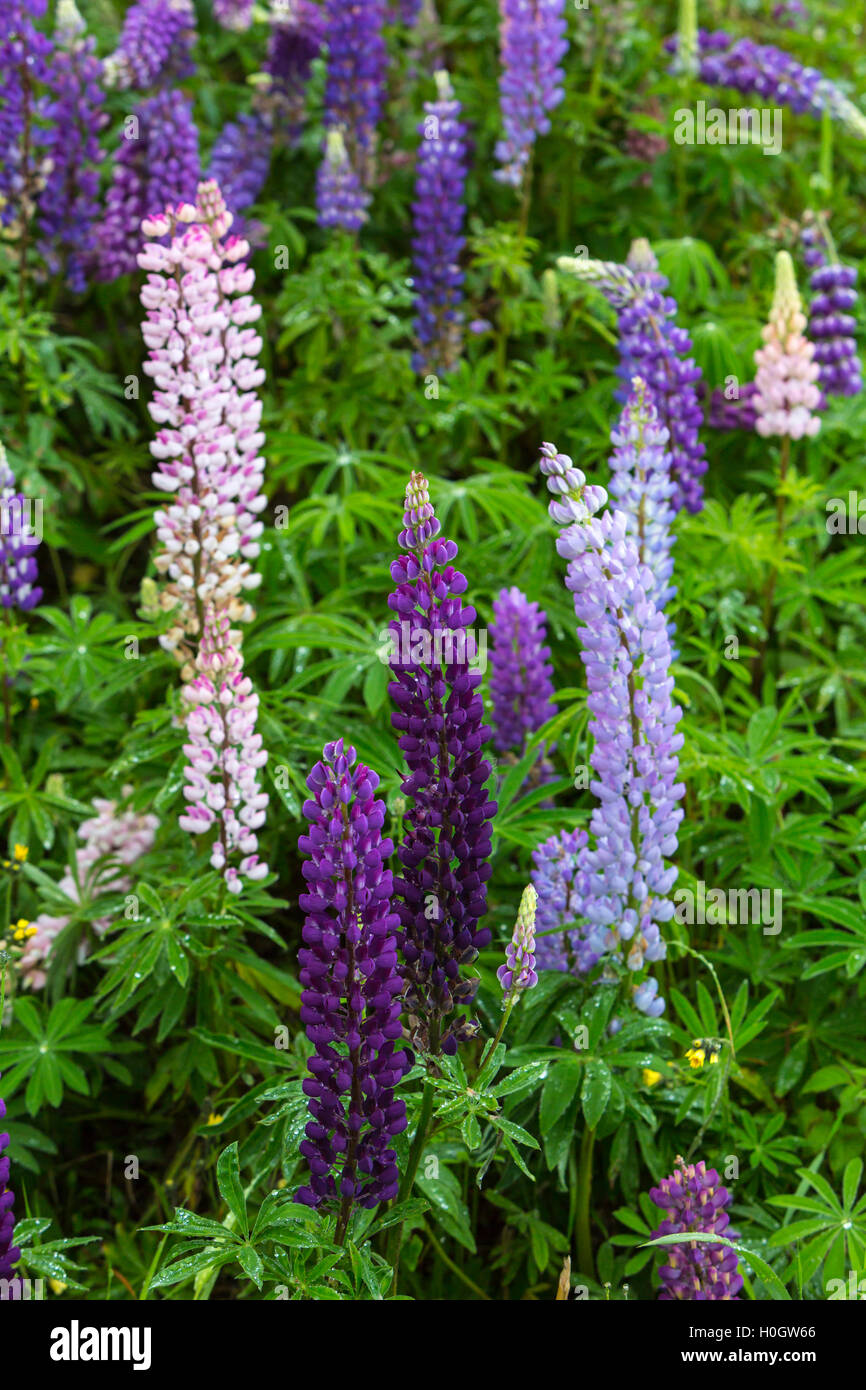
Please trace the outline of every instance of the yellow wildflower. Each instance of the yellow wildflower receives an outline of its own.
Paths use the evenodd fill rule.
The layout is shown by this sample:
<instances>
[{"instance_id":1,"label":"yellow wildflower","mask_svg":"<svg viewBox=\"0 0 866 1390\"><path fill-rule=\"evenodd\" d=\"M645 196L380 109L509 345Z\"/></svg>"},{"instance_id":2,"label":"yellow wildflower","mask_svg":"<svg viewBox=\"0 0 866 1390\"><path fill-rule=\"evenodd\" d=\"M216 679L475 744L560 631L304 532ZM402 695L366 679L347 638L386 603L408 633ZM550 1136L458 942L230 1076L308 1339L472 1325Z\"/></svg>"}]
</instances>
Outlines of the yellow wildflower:
<instances>
[{"instance_id":1,"label":"yellow wildflower","mask_svg":"<svg viewBox=\"0 0 866 1390\"><path fill-rule=\"evenodd\" d=\"M208 1117L206 1124L209 1126L214 1126L222 1123L224 1117L222 1115L211 1112Z\"/></svg>"},{"instance_id":2,"label":"yellow wildflower","mask_svg":"<svg viewBox=\"0 0 866 1390\"><path fill-rule=\"evenodd\" d=\"M16 843L14 846L14 856L15 860L22 863L27 860L29 852L29 847Z\"/></svg>"}]
</instances>

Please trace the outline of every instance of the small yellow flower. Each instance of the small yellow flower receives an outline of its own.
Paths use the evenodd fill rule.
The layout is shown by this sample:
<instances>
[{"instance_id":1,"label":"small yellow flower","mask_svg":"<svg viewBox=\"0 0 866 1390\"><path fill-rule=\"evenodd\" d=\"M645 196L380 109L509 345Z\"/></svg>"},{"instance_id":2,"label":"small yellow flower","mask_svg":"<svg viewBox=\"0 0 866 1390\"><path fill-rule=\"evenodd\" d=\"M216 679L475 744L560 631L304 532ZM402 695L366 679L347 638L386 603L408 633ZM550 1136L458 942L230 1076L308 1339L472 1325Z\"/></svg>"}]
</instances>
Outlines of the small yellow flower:
<instances>
[{"instance_id":1,"label":"small yellow flower","mask_svg":"<svg viewBox=\"0 0 866 1390\"><path fill-rule=\"evenodd\" d=\"M29 938L36 934L37 928L30 925L28 919L19 919L12 931L15 940L20 942Z\"/></svg>"},{"instance_id":2,"label":"small yellow flower","mask_svg":"<svg viewBox=\"0 0 866 1390\"><path fill-rule=\"evenodd\" d=\"M719 1056L718 1052L714 1051L710 1053L709 1059L709 1063L712 1065L718 1064Z\"/></svg>"},{"instance_id":3,"label":"small yellow flower","mask_svg":"<svg viewBox=\"0 0 866 1390\"><path fill-rule=\"evenodd\" d=\"M644 1084L651 1087L659 1083L662 1079L662 1075L656 1071L648 1068L644 1068L642 1074Z\"/></svg>"},{"instance_id":4,"label":"small yellow flower","mask_svg":"<svg viewBox=\"0 0 866 1390\"><path fill-rule=\"evenodd\" d=\"M65 1291L67 1284L57 1279L49 1279L49 1286L54 1294L58 1295Z\"/></svg>"},{"instance_id":5,"label":"small yellow flower","mask_svg":"<svg viewBox=\"0 0 866 1390\"><path fill-rule=\"evenodd\" d=\"M30 699L30 707L31 711L36 711L39 707L40 703L38 697L32 696Z\"/></svg>"},{"instance_id":6,"label":"small yellow flower","mask_svg":"<svg viewBox=\"0 0 866 1390\"><path fill-rule=\"evenodd\" d=\"M214 1126L222 1123L224 1116L211 1112L208 1117L206 1124L209 1126Z\"/></svg>"},{"instance_id":7,"label":"small yellow flower","mask_svg":"<svg viewBox=\"0 0 866 1390\"><path fill-rule=\"evenodd\" d=\"M27 860L29 852L29 847L16 843L14 846L14 856L15 860L22 863Z\"/></svg>"},{"instance_id":8,"label":"small yellow flower","mask_svg":"<svg viewBox=\"0 0 866 1390\"><path fill-rule=\"evenodd\" d=\"M688 1049L685 1055L693 1069L700 1069L704 1065L706 1058L705 1050L699 1040L695 1040L690 1049Z\"/></svg>"}]
</instances>

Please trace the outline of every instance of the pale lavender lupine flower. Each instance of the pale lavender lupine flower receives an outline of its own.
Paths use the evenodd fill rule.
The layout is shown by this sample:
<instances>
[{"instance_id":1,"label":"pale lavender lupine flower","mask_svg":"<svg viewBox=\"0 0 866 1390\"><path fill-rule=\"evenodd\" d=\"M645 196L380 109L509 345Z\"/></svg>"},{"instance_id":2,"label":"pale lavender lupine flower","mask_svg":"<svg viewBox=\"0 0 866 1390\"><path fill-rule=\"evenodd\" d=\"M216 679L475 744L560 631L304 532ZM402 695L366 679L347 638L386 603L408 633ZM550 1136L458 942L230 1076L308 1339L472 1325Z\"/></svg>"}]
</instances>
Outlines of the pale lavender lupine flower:
<instances>
[{"instance_id":1,"label":"pale lavender lupine flower","mask_svg":"<svg viewBox=\"0 0 866 1390\"><path fill-rule=\"evenodd\" d=\"M539 982L535 969L535 928L537 896L535 887L530 883L523 891L511 939L506 949L506 962L497 969L497 978L504 992L504 1006L523 990L534 987Z\"/></svg>"},{"instance_id":2,"label":"pale lavender lupine flower","mask_svg":"<svg viewBox=\"0 0 866 1390\"><path fill-rule=\"evenodd\" d=\"M565 0L500 0L500 45L501 55L500 100L504 137L496 145L496 155L501 167L494 175L499 181L519 187L523 181L536 138L550 130L549 112L557 106L564 95L562 59L567 51Z\"/></svg>"},{"instance_id":3,"label":"pale lavender lupine flower","mask_svg":"<svg viewBox=\"0 0 866 1390\"><path fill-rule=\"evenodd\" d=\"M628 533L636 540L640 559L652 571L654 582L651 597L657 609L663 609L677 591L671 580L674 564L672 555L674 510L672 502L675 486L671 477L671 458L669 450L669 432L661 422L645 382L638 376L631 380L631 391L618 424L612 432L613 453L610 460L611 474L610 491L616 505L626 513Z\"/></svg>"}]
</instances>

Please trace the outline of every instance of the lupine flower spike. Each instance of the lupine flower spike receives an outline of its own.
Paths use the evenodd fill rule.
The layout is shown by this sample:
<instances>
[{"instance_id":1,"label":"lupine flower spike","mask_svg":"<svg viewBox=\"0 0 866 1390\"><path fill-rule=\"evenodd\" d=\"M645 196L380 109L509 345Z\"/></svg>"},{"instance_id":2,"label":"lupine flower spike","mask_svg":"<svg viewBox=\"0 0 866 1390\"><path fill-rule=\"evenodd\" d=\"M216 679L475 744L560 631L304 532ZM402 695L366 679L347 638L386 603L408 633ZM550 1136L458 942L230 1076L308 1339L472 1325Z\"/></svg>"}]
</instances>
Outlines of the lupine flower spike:
<instances>
[{"instance_id":1,"label":"lupine flower spike","mask_svg":"<svg viewBox=\"0 0 866 1390\"><path fill-rule=\"evenodd\" d=\"M546 616L537 603L531 602L518 588L502 589L493 603L494 622L490 626L491 648L490 661L491 667L490 690L493 706L494 746L499 753L523 756L528 738L558 712L553 700L552 667L549 648L546 644ZM555 774L542 749L531 779L537 783L551 780Z\"/></svg>"},{"instance_id":2,"label":"lupine flower spike","mask_svg":"<svg viewBox=\"0 0 866 1390\"><path fill-rule=\"evenodd\" d=\"M317 172L316 197L319 224L324 227L339 227L355 233L366 222L370 196L363 189L356 171L350 161L341 129L332 129L327 132L324 157Z\"/></svg>"},{"instance_id":3,"label":"lupine flower spike","mask_svg":"<svg viewBox=\"0 0 866 1390\"><path fill-rule=\"evenodd\" d=\"M814 360L815 346L805 337L806 319L803 314L792 261L787 250L777 253L775 290L769 322L762 331L763 346L756 351L755 405L757 413L756 430L762 436L785 436L795 439L815 436L820 428L820 416L813 413L819 408L821 397L817 383L819 368Z\"/></svg>"},{"instance_id":4,"label":"lupine flower spike","mask_svg":"<svg viewBox=\"0 0 866 1390\"><path fill-rule=\"evenodd\" d=\"M535 937L537 894L534 886L530 883L523 892L512 936L506 950L506 962L497 969L497 977L504 993L504 1008L523 990L534 987L539 982L535 969Z\"/></svg>"},{"instance_id":5,"label":"lupine flower spike","mask_svg":"<svg viewBox=\"0 0 866 1390\"><path fill-rule=\"evenodd\" d=\"M369 187L372 177L377 128L384 104L387 55L383 32L386 15L385 0L323 0L326 19L327 73L324 103L324 122L327 130L341 129L344 135L349 161L362 186Z\"/></svg>"},{"instance_id":6,"label":"lupine flower spike","mask_svg":"<svg viewBox=\"0 0 866 1390\"><path fill-rule=\"evenodd\" d=\"M496 156L501 166L494 176L502 182L518 187L524 182L535 139L551 130L549 114L562 100L564 93L564 73L560 64L568 48L565 0L500 0L500 55L501 59L500 100L504 136L496 145Z\"/></svg>"},{"instance_id":7,"label":"lupine flower spike","mask_svg":"<svg viewBox=\"0 0 866 1390\"><path fill-rule=\"evenodd\" d=\"M679 1156L675 1163L675 1173L650 1190L651 1201L670 1214L653 1233L653 1238L671 1234L708 1233L735 1240L738 1234L730 1228L727 1210L732 1198L715 1169L707 1169L704 1161L688 1165ZM724 1245L686 1240L682 1243L663 1247L667 1263L658 1268L662 1283L659 1301L738 1301L744 1278L738 1273L737 1253Z\"/></svg>"},{"instance_id":8,"label":"lupine flower spike","mask_svg":"<svg viewBox=\"0 0 866 1390\"><path fill-rule=\"evenodd\" d=\"M542 447L541 467L553 496L549 513L562 528L556 549L568 562L566 585L574 596L582 658L586 669L591 732L595 741L590 761L597 778L590 785L597 802L590 821L594 844L585 850L582 863L589 873L590 894L582 909L589 923L588 945L599 956L623 949L625 966L635 973L666 955L660 927L674 915L670 894L678 869L665 863L676 850L684 786L676 781L682 736L675 730L682 711L672 703L671 648L664 612L655 605L656 578L641 558L625 512L608 510L598 515L606 500L604 489L590 486L571 460L547 444ZM632 992L635 1006L652 1017L664 1011L655 981L639 981Z\"/></svg>"},{"instance_id":9,"label":"lupine flower spike","mask_svg":"<svg viewBox=\"0 0 866 1390\"><path fill-rule=\"evenodd\" d=\"M181 81L194 71L191 54L196 28L195 11L191 0L137 0L127 11L117 51L106 61L106 72L112 85L122 88L152 89L157 84L167 86Z\"/></svg>"},{"instance_id":10,"label":"lupine flower spike","mask_svg":"<svg viewBox=\"0 0 866 1390\"><path fill-rule=\"evenodd\" d=\"M806 222L801 232L805 263L811 270L810 286L813 296L810 304L807 334L815 346L814 359L819 368L818 384L827 395L854 396L862 390L862 374L855 336L857 322L852 313L857 301L857 267L839 263L825 215L819 215Z\"/></svg>"},{"instance_id":11,"label":"lupine flower spike","mask_svg":"<svg viewBox=\"0 0 866 1390\"><path fill-rule=\"evenodd\" d=\"M38 571L35 555L41 541L41 533L34 524L36 514L29 499L17 490L14 476L9 466L4 446L0 442L0 606L6 609L18 609L23 612L33 609L40 601L43 591L36 583Z\"/></svg>"},{"instance_id":12,"label":"lupine flower spike","mask_svg":"<svg viewBox=\"0 0 866 1390\"><path fill-rule=\"evenodd\" d=\"M302 1083L312 1117L299 1149L310 1165L310 1183L298 1190L295 1200L314 1207L329 1199L339 1199L338 1242L344 1234L353 1203L369 1208L396 1196L399 1174L390 1140L407 1126L404 1101L395 1098L394 1089L411 1063L411 1054L395 1047L401 1035L401 988L395 933L399 920L392 907L392 873L383 865L393 851L392 841L381 839L386 804L375 796L379 776L356 760L355 751L341 740L328 744L306 782L312 797L303 805L310 831L299 839L307 890L299 899L305 916L300 957L302 992L301 1018L314 1051L308 1062L310 1077Z\"/></svg>"},{"instance_id":13,"label":"lupine flower spike","mask_svg":"<svg viewBox=\"0 0 866 1390\"><path fill-rule=\"evenodd\" d=\"M390 567L397 586L387 601L396 618L389 626L394 648L390 657L394 678L388 688L397 709L391 716L409 771L400 788L411 804L406 816L407 833L398 850L404 878L396 880L407 1003L412 1021L412 1035L424 1050L454 1052L460 1040L474 1036L478 1026L464 1018L450 1019L453 1012L472 1003L478 982L460 973L490 940L490 930L478 924L487 909L486 884L490 874L491 821L497 809L485 789L492 770L482 751L492 732L484 723L480 672L471 667L477 651L471 627L476 611L460 604L468 582L453 564L458 548L453 541L438 539L440 526L430 502L427 480L413 472L407 488L400 546L404 553Z\"/></svg>"},{"instance_id":14,"label":"lupine flower spike","mask_svg":"<svg viewBox=\"0 0 866 1390\"><path fill-rule=\"evenodd\" d=\"M454 99L447 72L437 71L438 100L424 103L425 117L418 130L422 137L419 150L413 208L413 278L416 310L415 331L419 346L412 363L417 371L437 373L451 370L459 359L462 343L462 287L464 276L458 264L465 242L462 231L465 214L466 145L464 125L460 121L460 103Z\"/></svg>"},{"instance_id":15,"label":"lupine flower spike","mask_svg":"<svg viewBox=\"0 0 866 1390\"><path fill-rule=\"evenodd\" d=\"M10 1299L20 1293L20 1288L15 1287L19 1282L13 1278L14 1267L20 1257L20 1249L14 1245L14 1193L9 1185L11 1166L10 1158L6 1152L10 1138L8 1132L4 1131L0 1133L0 1281L11 1281L5 1286ZM6 1114L5 1102L0 1097L0 1125Z\"/></svg>"},{"instance_id":16,"label":"lupine flower spike","mask_svg":"<svg viewBox=\"0 0 866 1390\"><path fill-rule=\"evenodd\" d=\"M672 502L675 486L672 480L668 430L661 423L646 384L639 376L631 380L631 391L618 425L612 432L613 453L610 460L611 476L610 492L616 504L628 516L628 532L636 542L640 560L653 572L654 582L651 596L656 608L662 610L677 591L671 581L674 565L672 553L674 509Z\"/></svg>"}]
</instances>

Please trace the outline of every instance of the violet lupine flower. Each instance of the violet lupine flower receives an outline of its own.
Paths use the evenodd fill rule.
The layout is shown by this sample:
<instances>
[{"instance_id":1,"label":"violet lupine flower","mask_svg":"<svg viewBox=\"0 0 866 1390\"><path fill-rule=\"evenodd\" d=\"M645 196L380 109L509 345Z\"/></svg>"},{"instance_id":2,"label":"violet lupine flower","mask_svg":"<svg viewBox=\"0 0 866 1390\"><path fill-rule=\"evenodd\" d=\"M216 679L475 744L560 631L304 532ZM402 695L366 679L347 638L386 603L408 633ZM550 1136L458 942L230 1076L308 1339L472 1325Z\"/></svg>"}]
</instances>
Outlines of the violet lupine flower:
<instances>
[{"instance_id":1,"label":"violet lupine flower","mask_svg":"<svg viewBox=\"0 0 866 1390\"><path fill-rule=\"evenodd\" d=\"M591 487L569 458L547 444L542 446L541 467L554 498L549 513L562 528L556 550L569 562L565 584L573 594L588 691L589 729L595 741L590 761L597 778L589 785L597 800L590 823L594 844L587 850L584 863L591 876L591 893L584 906L590 946L599 954L625 947L625 965L634 973L663 958L667 950L659 928L675 914L670 894L678 869L665 863L676 850L684 786L676 781L679 751L684 737L675 730L682 711L672 703L671 648L664 613L654 604L655 577L640 557L625 512L608 510L596 516L607 499L603 488ZM664 1011L663 999L647 999L638 982L633 1002L654 1017Z\"/></svg>"},{"instance_id":2,"label":"violet lupine flower","mask_svg":"<svg viewBox=\"0 0 866 1390\"><path fill-rule=\"evenodd\" d=\"M502 167L494 175L499 181L518 187L522 185L536 138L550 131L549 113L561 102L564 94L562 60L568 48L565 0L500 0L500 54L501 58L500 99L504 138L496 143L496 157Z\"/></svg>"},{"instance_id":3,"label":"violet lupine flower","mask_svg":"<svg viewBox=\"0 0 866 1390\"><path fill-rule=\"evenodd\" d=\"M583 281L597 286L618 312L620 365L617 372L625 387L617 395L624 401L632 378L639 375L646 383L662 424L668 430L675 490L671 499L675 510L700 511L703 504L702 476L706 469L705 449L697 434L703 418L696 390L702 374L689 354L692 345L688 333L673 321L677 308L675 300L664 293L669 281L658 272L656 260L646 239L638 239L633 243L626 265L583 258L561 258L557 264Z\"/></svg>"},{"instance_id":4,"label":"violet lupine flower","mask_svg":"<svg viewBox=\"0 0 866 1390\"><path fill-rule=\"evenodd\" d=\"M454 1011L472 1004L478 982L459 973L491 939L490 929L478 925L487 908L486 883L490 875L491 821L497 809L484 788L492 770L482 751L492 732L484 723L480 671L471 669L477 648L470 627L475 617L475 608L460 605L468 581L452 564L458 552L454 541L439 539L440 525L431 506L427 480L413 471L406 492L403 530L398 537L403 554L390 565L397 588L387 601L396 618L388 626L395 647L390 656L394 677L388 690L398 710L391 716L410 774L401 781L402 794L410 800L405 838L397 850L404 874L395 884L408 1007L412 1016L413 1037L424 1050L454 1053L459 1042L475 1035L478 1026L462 1017L448 1021Z\"/></svg>"},{"instance_id":5,"label":"violet lupine flower","mask_svg":"<svg viewBox=\"0 0 866 1390\"><path fill-rule=\"evenodd\" d=\"M834 82L826 78L816 69L804 66L784 51L769 45L761 45L748 38L734 39L724 31L707 31L698 30L697 74L701 82L713 86L731 87L746 95L759 98L762 104L787 107L794 113L806 113L819 118L825 111L857 138L866 138L866 118ZM676 55L678 48L678 37L674 36L665 41L665 47ZM676 57L671 70L678 71Z\"/></svg>"},{"instance_id":6,"label":"violet lupine flower","mask_svg":"<svg viewBox=\"0 0 866 1390\"><path fill-rule=\"evenodd\" d=\"M225 124L212 149L208 177L218 184L228 208L235 216L235 235L241 230L238 215L256 202L268 177L273 141L273 133L270 122L258 113L242 114L235 120Z\"/></svg>"},{"instance_id":7,"label":"violet lupine flower","mask_svg":"<svg viewBox=\"0 0 866 1390\"><path fill-rule=\"evenodd\" d=\"M794 28L799 27L801 21L805 19L808 14L807 6L800 0L781 0L773 8L772 15L774 20L785 27Z\"/></svg>"},{"instance_id":8,"label":"violet lupine flower","mask_svg":"<svg viewBox=\"0 0 866 1390\"><path fill-rule=\"evenodd\" d=\"M311 1076L302 1083L312 1118L299 1149L310 1165L310 1184L298 1190L294 1200L313 1207L330 1198L341 1199L340 1229L344 1230L353 1201L368 1209L397 1195L399 1174L390 1140L407 1126L404 1101L395 1098L394 1088L411 1065L411 1053L395 1047L402 1034L400 997L403 985L399 971L395 932L399 920L392 906L393 873L383 866L393 851L392 841L380 838L386 812L384 801L375 798L379 775L356 761L355 749L339 742L327 744L306 782L312 796L303 807L310 831L299 838L307 889L298 900L305 915L300 952L301 1019L315 1051L307 1063Z\"/></svg>"},{"instance_id":9,"label":"violet lupine flower","mask_svg":"<svg viewBox=\"0 0 866 1390\"><path fill-rule=\"evenodd\" d=\"M376 131L384 106L387 54L383 33L386 12L384 0L324 0L324 12L326 17L327 73L324 101L324 122L327 130L342 129L350 161L362 185L368 187L371 181Z\"/></svg>"},{"instance_id":10,"label":"violet lupine flower","mask_svg":"<svg viewBox=\"0 0 866 1390\"><path fill-rule=\"evenodd\" d=\"M850 311L856 306L857 267L838 263L824 222L810 222L801 229L804 262L811 269L810 286L813 296L809 309L807 335L815 347L814 359L819 368L818 384L827 395L853 396L859 393L862 387L861 367L855 338L856 320ZM832 251L833 261L827 258Z\"/></svg>"},{"instance_id":11,"label":"violet lupine flower","mask_svg":"<svg viewBox=\"0 0 866 1390\"><path fill-rule=\"evenodd\" d=\"M254 0L213 0L213 9L215 18L222 27L235 32L244 32L251 27L253 15Z\"/></svg>"},{"instance_id":12,"label":"violet lupine flower","mask_svg":"<svg viewBox=\"0 0 866 1390\"><path fill-rule=\"evenodd\" d=\"M498 753L511 752L522 758L528 738L558 712L553 700L554 688L551 679L553 669L546 640L546 615L537 603L531 601L516 587L501 590L493 605L494 621L490 626L491 648L490 659L491 669L490 690L493 706L494 747ZM542 747L531 781L542 782L551 780L554 773Z\"/></svg>"},{"instance_id":13,"label":"violet lupine flower","mask_svg":"<svg viewBox=\"0 0 866 1390\"><path fill-rule=\"evenodd\" d=\"M258 556L263 525L258 516L267 503L262 491L263 471L260 386L265 374L256 361L263 342L253 326L262 314L251 294L254 272L244 263L250 247L243 239L227 235L233 220L214 181L199 184L197 205L183 204L144 221L143 232L151 240L138 260L148 274L140 297L147 312L142 332L150 354L143 371L154 379L155 390L149 412L159 429L150 449L157 462L153 485L168 495L167 505L155 513L159 548L154 565L167 580L161 604L175 614L174 626L159 641L183 662L183 679L193 679L193 656L203 614L209 608L235 622L248 622L253 614L246 595L261 582L251 563Z\"/></svg>"},{"instance_id":14,"label":"violet lupine flower","mask_svg":"<svg viewBox=\"0 0 866 1390\"><path fill-rule=\"evenodd\" d=\"M464 191L467 171L465 127L459 120L461 105L454 99L447 72L439 71L435 75L438 91L437 101L424 103L425 119L417 128L422 137L418 156L413 210L414 234L412 243L416 317L414 326L419 348L413 358L413 368L420 373L446 372L456 366L462 347L462 288L464 275L458 263L466 241L462 233L465 214Z\"/></svg>"},{"instance_id":15,"label":"violet lupine flower","mask_svg":"<svg viewBox=\"0 0 866 1390\"><path fill-rule=\"evenodd\" d=\"M7 227L19 227L33 216L36 192L43 179L45 156L45 88L50 81L53 46L50 39L36 28L32 20L43 17L47 0L16 0L15 4L4 4L0 9L0 169L0 221Z\"/></svg>"},{"instance_id":16,"label":"violet lupine flower","mask_svg":"<svg viewBox=\"0 0 866 1390\"><path fill-rule=\"evenodd\" d=\"M538 984L538 977L535 971L535 939L537 896L534 885L530 884L523 891L512 936L506 949L506 962L497 969L497 977L505 995L505 1006L522 991Z\"/></svg>"},{"instance_id":17,"label":"violet lupine flower","mask_svg":"<svg viewBox=\"0 0 866 1390\"><path fill-rule=\"evenodd\" d=\"M326 31L326 17L320 5L310 0L276 0L270 16L271 24L267 53L263 68L269 79L268 93L275 97L279 109L283 110L285 123L292 139L297 139L303 120L307 87L313 62L322 50Z\"/></svg>"},{"instance_id":18,"label":"violet lupine flower","mask_svg":"<svg viewBox=\"0 0 866 1390\"><path fill-rule=\"evenodd\" d=\"M193 120L191 100L179 91L163 91L141 103L125 122L107 196L104 217L98 233L96 274L100 280L109 281L135 271L141 242L141 224L145 217L170 205L195 202L197 182L201 179L197 129Z\"/></svg>"},{"instance_id":19,"label":"violet lupine flower","mask_svg":"<svg viewBox=\"0 0 866 1390\"><path fill-rule=\"evenodd\" d=\"M536 941L535 951L538 968L585 974L597 964L604 950L603 941L589 939L583 919L584 907L591 893L591 882L586 860L588 837L583 829L559 832L533 849L531 878L537 892Z\"/></svg>"},{"instance_id":20,"label":"violet lupine flower","mask_svg":"<svg viewBox=\"0 0 866 1390\"><path fill-rule=\"evenodd\" d=\"M182 697L188 708L185 722L189 742L185 744L184 795L189 807L179 818L180 828L193 835L216 832L210 855L211 866L224 877L229 892L240 894L244 879L255 882L267 876L269 866L258 859L257 831L264 823L269 796L260 789L258 773L268 760L256 727L259 699L244 671L240 650L231 643L228 615L208 609L195 663L197 675L183 687Z\"/></svg>"},{"instance_id":21,"label":"violet lupine flower","mask_svg":"<svg viewBox=\"0 0 866 1390\"><path fill-rule=\"evenodd\" d=\"M5 448L0 443L0 607L26 612L34 608L43 597L43 590L36 584L38 569L35 554L41 542L41 532L37 535L31 501L16 489L15 479L8 464Z\"/></svg>"},{"instance_id":22,"label":"violet lupine flower","mask_svg":"<svg viewBox=\"0 0 866 1390\"><path fill-rule=\"evenodd\" d=\"M136 88L144 90L181 81L194 71L191 49L196 37L195 11L191 0L137 0L126 12L117 50L106 61L106 70L113 85L121 89Z\"/></svg>"},{"instance_id":23,"label":"violet lupine flower","mask_svg":"<svg viewBox=\"0 0 866 1390\"><path fill-rule=\"evenodd\" d=\"M730 431L741 429L750 432L754 431L757 419L757 413L754 402L756 387L755 382L748 382L739 387L737 397L729 400L721 389L714 390L711 395L708 422L710 428L721 431Z\"/></svg>"},{"instance_id":24,"label":"violet lupine flower","mask_svg":"<svg viewBox=\"0 0 866 1390\"><path fill-rule=\"evenodd\" d=\"M814 359L815 347L804 335L807 320L803 314L792 259L786 250L776 255L776 275L774 295L769 321L762 331L763 346L756 350L755 407L757 412L756 429L760 436L785 436L795 439L815 436L820 428L820 416L812 413L820 406L821 395L817 384L819 369Z\"/></svg>"},{"instance_id":25,"label":"violet lupine flower","mask_svg":"<svg viewBox=\"0 0 866 1390\"><path fill-rule=\"evenodd\" d=\"M670 1214L653 1233L653 1239L664 1235L698 1233L714 1234L734 1241L738 1234L728 1227L730 1219L726 1210L732 1199L715 1169L707 1169L704 1161L687 1165L679 1156L675 1162L675 1173L650 1190L651 1201ZM738 1301L743 1280L739 1273L737 1253L726 1246L686 1240L682 1243L662 1248L668 1262L658 1270L662 1282L659 1301Z\"/></svg>"},{"instance_id":26,"label":"violet lupine flower","mask_svg":"<svg viewBox=\"0 0 866 1390\"><path fill-rule=\"evenodd\" d=\"M51 97L45 112L50 127L46 139L50 153L50 167L38 200L39 250L50 272L57 272L65 257L69 288L83 293L97 242L100 213L99 188L99 166L103 157L98 138L109 117L103 109L103 65L94 55L94 39L82 37L83 23L72 0L62 0L58 8L58 42L50 74Z\"/></svg>"},{"instance_id":27,"label":"violet lupine flower","mask_svg":"<svg viewBox=\"0 0 866 1390\"><path fill-rule=\"evenodd\" d=\"M0 1134L0 1280L7 1281L17 1284L18 1280L13 1280L13 1269L20 1257L20 1249L14 1245L14 1193L9 1185L11 1166L10 1157L5 1153L10 1141L9 1133L3 1130ZM0 1123L5 1118L6 1110L4 1101L0 1097ZM8 1296L15 1297L21 1290L7 1286Z\"/></svg>"},{"instance_id":28,"label":"violet lupine flower","mask_svg":"<svg viewBox=\"0 0 866 1390\"><path fill-rule=\"evenodd\" d=\"M645 383L639 376L631 380L631 391L618 424L611 434L614 450L610 460L611 475L610 492L617 506L626 513L628 533L636 540L639 558L652 572L654 582L650 596L656 608L661 611L677 591L671 581L674 565L672 553L674 511L671 499L675 489L671 476L671 462L668 450L669 432L661 422Z\"/></svg>"},{"instance_id":29,"label":"violet lupine flower","mask_svg":"<svg viewBox=\"0 0 866 1390\"><path fill-rule=\"evenodd\" d=\"M327 132L324 156L317 173L316 198L319 224L323 227L339 227L351 232L357 232L366 221L370 197L363 189L358 176L350 161L341 130L333 129Z\"/></svg>"},{"instance_id":30,"label":"violet lupine flower","mask_svg":"<svg viewBox=\"0 0 866 1390\"><path fill-rule=\"evenodd\" d=\"M396 12L393 18L398 18L406 27L413 28L419 17L424 0L390 0L392 11Z\"/></svg>"},{"instance_id":31,"label":"violet lupine flower","mask_svg":"<svg viewBox=\"0 0 866 1390\"><path fill-rule=\"evenodd\" d=\"M73 903L79 903L82 892L87 900L102 894L125 894L133 888L133 878L119 871L120 867L130 868L152 848L160 822L156 815L138 813L133 810L120 811L115 800L95 798L92 803L97 815L82 821L77 833L83 844L75 851L75 871L67 870L59 882L57 890ZM19 962L20 983L35 990L43 988L47 978L46 971L56 939L71 921L71 915L40 914L32 924L37 930L28 940ZM91 921L89 925L98 938L102 936L115 920L111 914ZM90 944L87 936L82 936L76 958L79 964L89 957ZM130 798L134 788L125 785L122 790L123 800Z\"/></svg>"}]
</instances>

